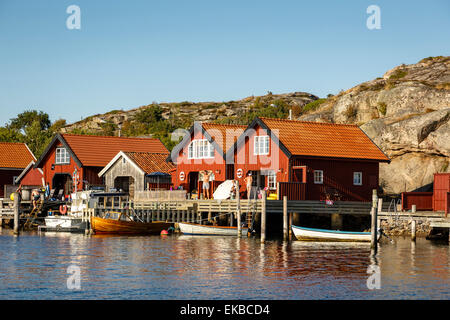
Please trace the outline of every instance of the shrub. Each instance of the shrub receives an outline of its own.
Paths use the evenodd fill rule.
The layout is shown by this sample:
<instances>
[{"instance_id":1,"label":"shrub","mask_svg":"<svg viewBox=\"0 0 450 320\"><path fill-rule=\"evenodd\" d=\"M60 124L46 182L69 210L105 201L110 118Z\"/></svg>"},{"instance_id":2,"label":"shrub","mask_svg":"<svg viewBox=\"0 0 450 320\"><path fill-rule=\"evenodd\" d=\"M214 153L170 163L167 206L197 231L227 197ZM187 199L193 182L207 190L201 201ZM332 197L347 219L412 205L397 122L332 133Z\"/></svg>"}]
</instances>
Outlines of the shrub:
<instances>
[{"instance_id":1,"label":"shrub","mask_svg":"<svg viewBox=\"0 0 450 320\"><path fill-rule=\"evenodd\" d=\"M378 110L383 116L386 115L387 110L387 106L385 102L379 102L378 105Z\"/></svg>"},{"instance_id":2,"label":"shrub","mask_svg":"<svg viewBox=\"0 0 450 320\"><path fill-rule=\"evenodd\" d=\"M350 106L349 105L344 113L344 115L348 118L346 119L352 120L356 119L357 113L357 108L355 106L351 105Z\"/></svg>"},{"instance_id":3,"label":"shrub","mask_svg":"<svg viewBox=\"0 0 450 320\"><path fill-rule=\"evenodd\" d=\"M303 107L303 112L307 112L315 110L322 104L326 101L328 100L324 98L320 98L322 99L318 99L307 104Z\"/></svg>"},{"instance_id":4,"label":"shrub","mask_svg":"<svg viewBox=\"0 0 450 320\"><path fill-rule=\"evenodd\" d=\"M406 76L408 72L406 71L408 70L402 69L398 69L388 78L392 80L397 80L402 78Z\"/></svg>"}]
</instances>

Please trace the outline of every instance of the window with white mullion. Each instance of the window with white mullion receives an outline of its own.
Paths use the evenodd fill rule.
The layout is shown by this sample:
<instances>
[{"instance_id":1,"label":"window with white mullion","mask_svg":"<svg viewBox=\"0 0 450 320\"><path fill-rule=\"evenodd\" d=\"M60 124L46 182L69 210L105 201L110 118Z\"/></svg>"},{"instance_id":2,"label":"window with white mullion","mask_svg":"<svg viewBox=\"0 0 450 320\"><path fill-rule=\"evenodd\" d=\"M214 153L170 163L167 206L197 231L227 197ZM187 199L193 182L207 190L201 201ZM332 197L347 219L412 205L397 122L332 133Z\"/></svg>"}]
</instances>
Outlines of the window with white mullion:
<instances>
[{"instance_id":1,"label":"window with white mullion","mask_svg":"<svg viewBox=\"0 0 450 320\"><path fill-rule=\"evenodd\" d=\"M270 171L267 176L267 185L270 190L276 190L276 172L274 171Z\"/></svg>"},{"instance_id":2,"label":"window with white mullion","mask_svg":"<svg viewBox=\"0 0 450 320\"><path fill-rule=\"evenodd\" d=\"M362 185L362 172L354 172L353 175L353 184L356 185Z\"/></svg>"},{"instance_id":3,"label":"window with white mullion","mask_svg":"<svg viewBox=\"0 0 450 320\"><path fill-rule=\"evenodd\" d=\"M214 148L212 144L207 140L206 139L202 139L200 140L193 140L189 146L188 149L188 156L190 159L194 159L213 158L214 156Z\"/></svg>"},{"instance_id":4,"label":"window with white mullion","mask_svg":"<svg viewBox=\"0 0 450 320\"><path fill-rule=\"evenodd\" d=\"M255 136L254 139L254 154L257 155L265 155L269 154L269 136Z\"/></svg>"},{"instance_id":5,"label":"window with white mullion","mask_svg":"<svg viewBox=\"0 0 450 320\"><path fill-rule=\"evenodd\" d=\"M56 151L55 164L69 164L70 162L70 155L66 148L57 148Z\"/></svg>"},{"instance_id":6,"label":"window with white mullion","mask_svg":"<svg viewBox=\"0 0 450 320\"><path fill-rule=\"evenodd\" d=\"M188 158L190 159L194 158L194 142L196 141L193 141L189 144L188 149Z\"/></svg>"}]
</instances>

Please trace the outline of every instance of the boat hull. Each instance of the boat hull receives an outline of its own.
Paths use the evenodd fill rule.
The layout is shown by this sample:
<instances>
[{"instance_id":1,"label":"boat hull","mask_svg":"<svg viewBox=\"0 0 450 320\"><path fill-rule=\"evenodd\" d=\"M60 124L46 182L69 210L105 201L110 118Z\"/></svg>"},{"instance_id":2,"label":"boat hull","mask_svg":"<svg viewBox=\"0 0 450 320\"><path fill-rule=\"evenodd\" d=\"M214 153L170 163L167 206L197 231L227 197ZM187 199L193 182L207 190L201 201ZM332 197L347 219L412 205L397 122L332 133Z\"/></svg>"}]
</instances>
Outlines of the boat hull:
<instances>
[{"instance_id":1,"label":"boat hull","mask_svg":"<svg viewBox=\"0 0 450 320\"><path fill-rule=\"evenodd\" d=\"M237 227L217 226L201 225L190 223L178 223L179 227L181 233L189 235L208 235L231 236L237 236L237 231L238 233ZM242 228L242 234L246 235L249 228Z\"/></svg>"},{"instance_id":2,"label":"boat hull","mask_svg":"<svg viewBox=\"0 0 450 320\"><path fill-rule=\"evenodd\" d=\"M63 229L68 228L72 228L78 226L82 222L81 218L66 216L47 216L49 217L45 217L45 226L49 228L61 228Z\"/></svg>"},{"instance_id":3,"label":"boat hull","mask_svg":"<svg viewBox=\"0 0 450 320\"><path fill-rule=\"evenodd\" d=\"M126 221L111 219L106 219L98 217L91 217L91 223L92 229L95 234L125 234L129 235L134 234L160 234L162 230L165 230L174 225L172 223L160 222L153 222L149 223L139 222Z\"/></svg>"},{"instance_id":4,"label":"boat hull","mask_svg":"<svg viewBox=\"0 0 450 320\"><path fill-rule=\"evenodd\" d=\"M308 228L296 226L293 225L292 228L293 233L296 239L306 241L336 241L359 242L371 242L371 232L357 232L343 231L320 229Z\"/></svg>"}]
</instances>

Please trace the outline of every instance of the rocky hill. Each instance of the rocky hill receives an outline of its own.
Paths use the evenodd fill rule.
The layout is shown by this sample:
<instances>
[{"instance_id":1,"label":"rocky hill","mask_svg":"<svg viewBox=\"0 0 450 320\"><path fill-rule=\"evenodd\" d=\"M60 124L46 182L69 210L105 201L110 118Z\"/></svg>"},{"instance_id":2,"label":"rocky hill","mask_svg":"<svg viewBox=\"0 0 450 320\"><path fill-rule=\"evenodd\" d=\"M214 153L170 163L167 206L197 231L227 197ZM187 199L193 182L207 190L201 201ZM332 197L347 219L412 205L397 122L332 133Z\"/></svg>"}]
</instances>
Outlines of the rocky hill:
<instances>
[{"instance_id":1,"label":"rocky hill","mask_svg":"<svg viewBox=\"0 0 450 320\"><path fill-rule=\"evenodd\" d=\"M390 164L381 164L380 169L380 184L387 193L396 193L413 190L433 182L433 172L450 172L450 57L429 57L411 65L402 65L386 72L382 77L361 84L322 101L316 109L300 116L299 120L358 124L366 133L392 160Z\"/></svg>"},{"instance_id":2,"label":"rocky hill","mask_svg":"<svg viewBox=\"0 0 450 320\"><path fill-rule=\"evenodd\" d=\"M218 121L234 123L243 121L243 115L247 114L252 111L257 111L263 108L270 107L274 109L281 107L287 109L291 108L300 112L303 106L318 99L318 97L308 93L302 92L298 92L283 94L273 94L269 91L268 94L263 96L251 96L240 100L224 102L200 102L196 103L187 101L178 103L159 103L155 102L150 105L143 106L126 111L120 110L116 110L103 114L94 115L75 123L69 125L63 128L61 132L79 132L95 134L103 134L106 126L112 128L111 133L117 135L120 128L130 122L134 121L138 113L144 110L156 105L162 109L162 119L170 121L184 128L190 127L194 121Z\"/></svg>"}]
</instances>

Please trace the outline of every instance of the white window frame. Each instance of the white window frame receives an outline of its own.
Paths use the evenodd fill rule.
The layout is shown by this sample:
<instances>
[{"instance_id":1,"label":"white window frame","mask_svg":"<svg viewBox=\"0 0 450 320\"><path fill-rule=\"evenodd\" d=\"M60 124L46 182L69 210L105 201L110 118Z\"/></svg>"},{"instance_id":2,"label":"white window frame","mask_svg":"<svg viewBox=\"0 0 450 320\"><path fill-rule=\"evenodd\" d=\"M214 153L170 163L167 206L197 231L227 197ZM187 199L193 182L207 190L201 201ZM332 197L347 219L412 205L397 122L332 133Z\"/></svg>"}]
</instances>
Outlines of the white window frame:
<instances>
[{"instance_id":1,"label":"white window frame","mask_svg":"<svg viewBox=\"0 0 450 320\"><path fill-rule=\"evenodd\" d=\"M255 136L254 139L254 155L268 155L270 150L270 142L268 134L263 136ZM261 143L263 144L261 148Z\"/></svg>"},{"instance_id":2,"label":"white window frame","mask_svg":"<svg viewBox=\"0 0 450 320\"><path fill-rule=\"evenodd\" d=\"M214 158L214 147L212 143L211 143L206 139L195 139L197 140L192 140L188 147L188 159L209 159Z\"/></svg>"},{"instance_id":3,"label":"white window frame","mask_svg":"<svg viewBox=\"0 0 450 320\"><path fill-rule=\"evenodd\" d=\"M277 175L275 171L271 170L269 172L267 176L267 186L269 190L276 190L277 184Z\"/></svg>"},{"instance_id":4,"label":"white window frame","mask_svg":"<svg viewBox=\"0 0 450 320\"><path fill-rule=\"evenodd\" d=\"M70 155L68 151L65 147L58 147L57 149L56 147L55 160L55 164L59 165L64 164L70 164ZM63 151L65 152L62 152Z\"/></svg>"},{"instance_id":5,"label":"white window frame","mask_svg":"<svg viewBox=\"0 0 450 320\"><path fill-rule=\"evenodd\" d=\"M323 170L314 170L314 184L323 184ZM321 179L316 179L319 177ZM318 174L320 175L316 175L316 173Z\"/></svg>"},{"instance_id":6,"label":"white window frame","mask_svg":"<svg viewBox=\"0 0 450 320\"><path fill-rule=\"evenodd\" d=\"M353 172L353 185L356 185L361 186L362 184L362 172ZM354 178L359 177L359 182Z\"/></svg>"}]
</instances>

